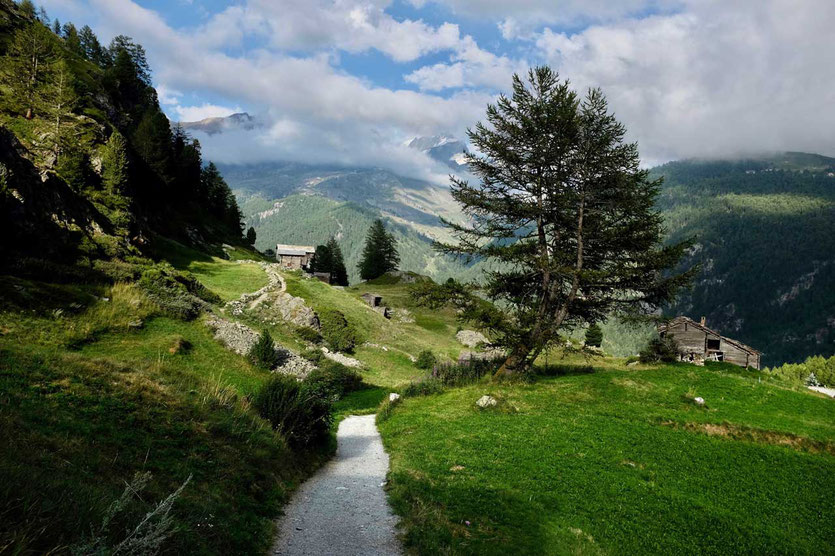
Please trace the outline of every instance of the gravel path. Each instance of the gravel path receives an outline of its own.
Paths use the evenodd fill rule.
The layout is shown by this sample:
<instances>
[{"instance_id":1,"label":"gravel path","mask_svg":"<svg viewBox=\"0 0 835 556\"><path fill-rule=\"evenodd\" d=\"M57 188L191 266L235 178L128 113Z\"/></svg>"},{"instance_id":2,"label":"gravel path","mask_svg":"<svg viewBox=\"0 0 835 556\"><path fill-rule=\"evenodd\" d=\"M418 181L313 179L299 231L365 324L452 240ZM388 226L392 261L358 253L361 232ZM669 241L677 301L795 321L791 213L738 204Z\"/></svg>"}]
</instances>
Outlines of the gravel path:
<instances>
[{"instance_id":1,"label":"gravel path","mask_svg":"<svg viewBox=\"0 0 835 556\"><path fill-rule=\"evenodd\" d=\"M402 553L394 531L397 520L388 506L383 488L389 464L389 460L376 427L374 415L348 417L340 423L337 434L338 445L335 457L313 477L303 484L285 510L285 515L280 521L277 541L273 548L273 554L286 555L398 555Z\"/></svg>"}]
</instances>

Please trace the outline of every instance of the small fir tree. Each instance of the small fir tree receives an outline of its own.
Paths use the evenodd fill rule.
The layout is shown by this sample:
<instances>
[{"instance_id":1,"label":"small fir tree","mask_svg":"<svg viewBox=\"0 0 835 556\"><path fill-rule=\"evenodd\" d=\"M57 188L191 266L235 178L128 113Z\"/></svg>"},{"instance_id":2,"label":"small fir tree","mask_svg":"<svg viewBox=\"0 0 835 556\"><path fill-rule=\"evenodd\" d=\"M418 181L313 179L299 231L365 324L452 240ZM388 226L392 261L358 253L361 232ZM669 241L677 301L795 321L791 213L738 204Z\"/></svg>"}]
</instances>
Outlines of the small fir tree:
<instances>
[{"instance_id":1,"label":"small fir tree","mask_svg":"<svg viewBox=\"0 0 835 556\"><path fill-rule=\"evenodd\" d=\"M331 278L331 283L336 285L345 286L349 286L347 271L341 249L338 243L334 237L331 237L326 246L330 255L331 263L329 271Z\"/></svg>"},{"instance_id":2,"label":"small fir tree","mask_svg":"<svg viewBox=\"0 0 835 556\"><path fill-rule=\"evenodd\" d=\"M268 370L273 368L278 364L279 360L278 354L276 351L274 342L268 330L265 329L250 349L248 355L251 361L257 366Z\"/></svg>"},{"instance_id":3,"label":"small fir tree","mask_svg":"<svg viewBox=\"0 0 835 556\"><path fill-rule=\"evenodd\" d=\"M250 245L254 245L256 241L256 232L254 228L255 227L250 226L247 231L246 236L247 243Z\"/></svg>"},{"instance_id":4,"label":"small fir tree","mask_svg":"<svg viewBox=\"0 0 835 556\"><path fill-rule=\"evenodd\" d=\"M598 348L602 346L603 335L601 327L596 323L592 323L586 331L585 338L585 345Z\"/></svg>"},{"instance_id":5,"label":"small fir tree","mask_svg":"<svg viewBox=\"0 0 835 556\"><path fill-rule=\"evenodd\" d=\"M395 238L386 230L382 220L378 219L372 223L367 234L364 249L358 266L361 278L367 280L374 279L381 276L387 272L397 269L400 259Z\"/></svg>"}]
</instances>

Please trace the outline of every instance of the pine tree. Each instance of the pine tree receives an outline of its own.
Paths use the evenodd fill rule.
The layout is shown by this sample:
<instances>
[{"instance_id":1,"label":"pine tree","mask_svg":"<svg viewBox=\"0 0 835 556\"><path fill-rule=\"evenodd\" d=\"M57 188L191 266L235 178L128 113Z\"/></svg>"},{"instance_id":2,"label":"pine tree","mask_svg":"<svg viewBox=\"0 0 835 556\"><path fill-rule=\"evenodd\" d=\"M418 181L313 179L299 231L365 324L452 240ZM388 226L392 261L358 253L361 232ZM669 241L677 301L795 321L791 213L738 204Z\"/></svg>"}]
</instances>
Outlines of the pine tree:
<instances>
[{"instance_id":1,"label":"pine tree","mask_svg":"<svg viewBox=\"0 0 835 556\"><path fill-rule=\"evenodd\" d=\"M625 128L608 111L606 100L600 90L591 90L583 100L547 66L529 71L527 83L514 75L512 98L500 96L496 104L487 106L488 126L480 123L468 135L478 155L468 154L469 169L481 182L477 185L452 177L451 192L471 221L467 224L446 223L458 242L436 245L444 253L495 262L483 288L485 295L501 306L501 311L481 308L470 288L449 286L447 298L460 304L464 316L490 332L511 352L497 374L510 375L526 370L546 346L558 340L561 329L601 321L611 314L640 318L675 297L676 292L690 279L691 273L676 275L668 272L682 257L686 244L663 247L663 218L654 206L661 184L641 169L637 145L624 143Z\"/></svg>"},{"instance_id":2,"label":"pine tree","mask_svg":"<svg viewBox=\"0 0 835 556\"><path fill-rule=\"evenodd\" d=\"M84 56L84 51L82 47L80 37L76 28L72 23L63 24L62 31L62 35L64 39L66 48L72 53L79 56Z\"/></svg>"},{"instance_id":3,"label":"pine tree","mask_svg":"<svg viewBox=\"0 0 835 556\"><path fill-rule=\"evenodd\" d=\"M51 79L49 70L55 59L53 44L54 38L48 29L39 23L35 22L17 30L7 51L5 69L3 73L3 81L11 90L10 98L25 115L26 119L31 119L42 105L44 85Z\"/></svg>"},{"instance_id":4,"label":"pine tree","mask_svg":"<svg viewBox=\"0 0 835 556\"><path fill-rule=\"evenodd\" d=\"M400 260L395 238L386 230L382 220L378 219L372 223L367 234L364 249L358 266L361 278L367 280L374 279L392 270L396 270Z\"/></svg>"},{"instance_id":5,"label":"pine tree","mask_svg":"<svg viewBox=\"0 0 835 556\"><path fill-rule=\"evenodd\" d=\"M332 268L332 258L330 250L327 245L318 245L315 249L314 254L311 259L309 266L311 272L318 273L330 273Z\"/></svg>"},{"instance_id":6,"label":"pine tree","mask_svg":"<svg viewBox=\"0 0 835 556\"><path fill-rule=\"evenodd\" d=\"M344 258L340 246L334 237L331 237L326 245L330 255L331 261L329 272L331 276L331 283L336 285L345 286L349 286L347 270L344 262Z\"/></svg>"},{"instance_id":7,"label":"pine tree","mask_svg":"<svg viewBox=\"0 0 835 556\"><path fill-rule=\"evenodd\" d=\"M254 228L255 227L249 227L246 234L246 239L248 244L250 245L254 245L256 241L256 232Z\"/></svg>"},{"instance_id":8,"label":"pine tree","mask_svg":"<svg viewBox=\"0 0 835 556\"><path fill-rule=\"evenodd\" d=\"M34 5L31 0L21 0L18 5L18 7L24 16L30 19L34 19L36 16L36 10Z\"/></svg>"},{"instance_id":9,"label":"pine tree","mask_svg":"<svg viewBox=\"0 0 835 556\"><path fill-rule=\"evenodd\" d=\"M585 336L585 346L598 347L598 348L602 345L603 335L601 327L596 323L592 323L586 331Z\"/></svg>"},{"instance_id":10,"label":"pine tree","mask_svg":"<svg viewBox=\"0 0 835 556\"><path fill-rule=\"evenodd\" d=\"M269 370L276 366L279 361L279 357L276 351L274 342L268 330L264 329L255 343L251 347L248 354L249 358L256 366Z\"/></svg>"},{"instance_id":11,"label":"pine tree","mask_svg":"<svg viewBox=\"0 0 835 556\"><path fill-rule=\"evenodd\" d=\"M104 50L95 34L88 25L84 25L79 32L79 39L83 56L88 60L100 66L105 65L106 57Z\"/></svg>"},{"instance_id":12,"label":"pine tree","mask_svg":"<svg viewBox=\"0 0 835 556\"><path fill-rule=\"evenodd\" d=\"M56 18L53 22L52 26L52 30L55 35L60 36L61 36L61 32L62 28L59 20Z\"/></svg>"}]
</instances>

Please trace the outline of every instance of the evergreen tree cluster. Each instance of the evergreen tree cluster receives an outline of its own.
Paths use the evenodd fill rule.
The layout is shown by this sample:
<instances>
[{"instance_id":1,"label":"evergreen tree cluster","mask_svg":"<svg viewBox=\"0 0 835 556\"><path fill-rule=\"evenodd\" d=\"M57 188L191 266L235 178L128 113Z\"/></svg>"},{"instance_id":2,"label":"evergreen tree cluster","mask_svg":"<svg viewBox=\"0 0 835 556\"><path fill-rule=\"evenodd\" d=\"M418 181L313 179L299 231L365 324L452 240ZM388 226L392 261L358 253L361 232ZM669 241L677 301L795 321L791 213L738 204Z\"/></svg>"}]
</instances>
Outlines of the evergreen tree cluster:
<instances>
[{"instance_id":1,"label":"evergreen tree cluster","mask_svg":"<svg viewBox=\"0 0 835 556\"><path fill-rule=\"evenodd\" d=\"M330 276L330 283L335 285L348 286L348 276L341 248L335 238L331 237L326 244L317 246L313 257L310 263L310 272L328 273Z\"/></svg>"},{"instance_id":2,"label":"evergreen tree cluster","mask_svg":"<svg viewBox=\"0 0 835 556\"><path fill-rule=\"evenodd\" d=\"M358 265L362 279L369 280L377 278L390 271L397 270L400 260L396 239L387 231L381 219L377 219L373 222L368 231L361 259Z\"/></svg>"},{"instance_id":3,"label":"evergreen tree cluster","mask_svg":"<svg viewBox=\"0 0 835 556\"><path fill-rule=\"evenodd\" d=\"M1 8L17 15L8 43L0 43L0 80L11 92L0 104L0 110L10 117L27 119L39 140L33 144L45 162L75 190L94 201L122 235L127 236L138 220L131 214L139 214L158 231L172 235L180 233L186 225L199 230L208 238L236 241L242 237L241 214L234 197L216 167L210 164L204 168L199 142L178 126L173 130L158 102L144 48L127 36L118 35L105 48L88 25L79 29L72 23L51 22L43 10L36 10L31 2L23 1L14 6ZM105 133L84 127L90 116L104 124ZM101 167L94 169L92 161L95 157L101 160Z\"/></svg>"}]
</instances>

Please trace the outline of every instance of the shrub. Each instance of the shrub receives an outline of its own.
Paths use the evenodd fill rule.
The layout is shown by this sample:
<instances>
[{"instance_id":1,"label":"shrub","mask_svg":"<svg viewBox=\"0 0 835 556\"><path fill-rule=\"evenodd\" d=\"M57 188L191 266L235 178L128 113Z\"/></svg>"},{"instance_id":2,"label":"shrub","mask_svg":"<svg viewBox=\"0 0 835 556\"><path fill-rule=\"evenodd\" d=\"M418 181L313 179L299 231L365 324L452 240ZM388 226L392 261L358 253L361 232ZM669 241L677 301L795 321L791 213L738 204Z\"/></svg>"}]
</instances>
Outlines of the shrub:
<instances>
[{"instance_id":1,"label":"shrub","mask_svg":"<svg viewBox=\"0 0 835 556\"><path fill-rule=\"evenodd\" d=\"M144 265L136 264L123 261L116 259L111 260L97 260L93 262L93 269L100 273L113 283L120 282L132 282L138 280L142 273L145 267Z\"/></svg>"},{"instance_id":2,"label":"shrub","mask_svg":"<svg viewBox=\"0 0 835 556\"><path fill-rule=\"evenodd\" d=\"M444 391L444 385L438 380L428 376L427 378L417 381L410 382L402 391L402 395L406 397L425 396L440 393Z\"/></svg>"},{"instance_id":3,"label":"shrub","mask_svg":"<svg viewBox=\"0 0 835 556\"><path fill-rule=\"evenodd\" d=\"M639 359L641 363L674 362L678 360L680 351L677 343L674 338L668 336L664 337L653 337L641 351L639 355Z\"/></svg>"},{"instance_id":4,"label":"shrub","mask_svg":"<svg viewBox=\"0 0 835 556\"><path fill-rule=\"evenodd\" d=\"M437 359L431 350L422 350L419 354L416 360L415 365L417 368L426 370L430 369L437 363Z\"/></svg>"},{"instance_id":5,"label":"shrub","mask_svg":"<svg viewBox=\"0 0 835 556\"><path fill-rule=\"evenodd\" d=\"M279 356L276 351L274 342L268 330L264 329L259 336L258 340L252 345L247 355L254 365L268 370L274 368L279 362Z\"/></svg>"},{"instance_id":6,"label":"shrub","mask_svg":"<svg viewBox=\"0 0 835 556\"><path fill-rule=\"evenodd\" d=\"M311 388L320 393L324 396L335 401L339 399L347 393L359 390L362 386L362 375L344 365L337 362L324 359L318 368L309 373L304 382Z\"/></svg>"},{"instance_id":7,"label":"shrub","mask_svg":"<svg viewBox=\"0 0 835 556\"><path fill-rule=\"evenodd\" d=\"M325 342L330 349L337 351L351 353L357 342L356 332L348 322L343 313L337 310L327 310L320 313L321 329L321 334Z\"/></svg>"},{"instance_id":8,"label":"shrub","mask_svg":"<svg viewBox=\"0 0 835 556\"><path fill-rule=\"evenodd\" d=\"M301 326L296 328L296 332L299 337L303 340L310 343L318 344L322 341L322 337L319 332L315 329L311 327L305 326Z\"/></svg>"},{"instance_id":9,"label":"shrub","mask_svg":"<svg viewBox=\"0 0 835 556\"><path fill-rule=\"evenodd\" d=\"M332 406L329 400L323 397L312 388L287 375L273 374L258 392L253 401L253 406L263 418L269 421L273 429L280 433L292 446L303 446L322 441L326 438L332 422Z\"/></svg>"},{"instance_id":10,"label":"shrub","mask_svg":"<svg viewBox=\"0 0 835 556\"><path fill-rule=\"evenodd\" d=\"M318 349L312 348L310 349L305 349L300 352L300 356L305 359L313 363L318 365L321 361L325 360L324 354Z\"/></svg>"},{"instance_id":11,"label":"shrub","mask_svg":"<svg viewBox=\"0 0 835 556\"><path fill-rule=\"evenodd\" d=\"M474 358L455 362L443 363L435 365L430 376L435 379L445 386L456 386L475 382L486 375L495 373L504 361L505 356L486 359L478 359Z\"/></svg>"}]
</instances>

